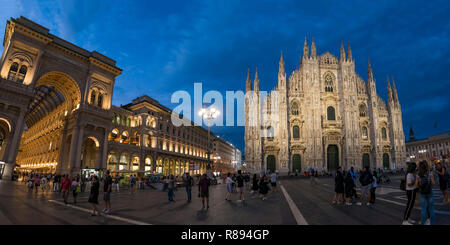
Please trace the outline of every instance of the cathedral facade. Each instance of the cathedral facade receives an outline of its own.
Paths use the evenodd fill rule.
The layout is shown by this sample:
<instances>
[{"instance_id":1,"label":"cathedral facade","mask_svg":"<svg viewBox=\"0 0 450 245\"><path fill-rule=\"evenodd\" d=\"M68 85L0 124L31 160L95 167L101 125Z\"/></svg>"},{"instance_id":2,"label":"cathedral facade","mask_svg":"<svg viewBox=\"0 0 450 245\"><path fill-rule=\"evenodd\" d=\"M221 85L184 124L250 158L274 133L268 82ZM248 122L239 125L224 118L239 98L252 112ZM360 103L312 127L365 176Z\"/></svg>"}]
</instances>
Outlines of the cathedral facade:
<instances>
[{"instance_id":1,"label":"cathedral facade","mask_svg":"<svg viewBox=\"0 0 450 245\"><path fill-rule=\"evenodd\" d=\"M284 174L297 171L302 172L312 168L331 172L336 170L339 165L348 170L352 166L356 169L360 169L364 166L372 168L397 169L405 167L406 155L401 109L394 80L392 89L388 78L387 84L388 96L387 103L377 94L375 81L370 63L368 65L368 82L364 81L355 71L355 64L349 44L346 53L343 44L341 44L339 59L327 51L319 57L316 53L316 47L313 39L310 49L305 38L303 55L300 59L299 67L287 77L282 53L279 63L278 85L265 96L259 89L259 78L256 70L253 87L248 73L246 83L245 117L245 162L248 170L257 172L269 169Z\"/></svg>"}]
</instances>

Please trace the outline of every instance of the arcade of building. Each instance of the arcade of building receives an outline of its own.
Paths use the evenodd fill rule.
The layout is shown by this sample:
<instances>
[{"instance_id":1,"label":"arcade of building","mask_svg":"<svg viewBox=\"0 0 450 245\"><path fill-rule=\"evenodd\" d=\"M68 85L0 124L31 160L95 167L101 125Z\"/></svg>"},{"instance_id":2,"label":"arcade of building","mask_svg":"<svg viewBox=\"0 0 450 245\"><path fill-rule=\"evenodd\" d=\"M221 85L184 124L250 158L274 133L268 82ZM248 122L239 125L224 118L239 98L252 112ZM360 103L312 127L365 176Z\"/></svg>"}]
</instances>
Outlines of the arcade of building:
<instances>
[{"instance_id":1,"label":"arcade of building","mask_svg":"<svg viewBox=\"0 0 450 245\"><path fill-rule=\"evenodd\" d=\"M115 79L122 71L113 60L95 51L90 52L74 45L51 34L48 29L23 17L11 18L7 23L3 44L4 48L0 62L1 73L0 84L0 174L4 179L10 177L14 170L21 172L68 174L100 172L107 169L117 173L135 173L139 175L146 173L155 173L180 175L185 172L193 174L203 174L206 170L208 159L208 131L199 126L175 127L171 122L171 110L161 105L155 100L147 96L137 98L127 105L116 107L111 104ZM213 170L233 171L232 165L218 163L213 166Z\"/></svg>"}]
</instances>

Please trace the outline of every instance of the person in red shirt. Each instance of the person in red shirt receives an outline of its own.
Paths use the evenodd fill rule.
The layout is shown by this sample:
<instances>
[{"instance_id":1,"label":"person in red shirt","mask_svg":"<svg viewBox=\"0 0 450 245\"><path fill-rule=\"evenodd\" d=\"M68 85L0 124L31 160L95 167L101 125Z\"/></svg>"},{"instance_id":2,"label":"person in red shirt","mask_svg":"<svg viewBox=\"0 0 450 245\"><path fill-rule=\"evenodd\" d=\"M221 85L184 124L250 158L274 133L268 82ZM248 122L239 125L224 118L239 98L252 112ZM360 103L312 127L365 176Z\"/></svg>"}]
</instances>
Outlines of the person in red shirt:
<instances>
[{"instance_id":1,"label":"person in red shirt","mask_svg":"<svg viewBox=\"0 0 450 245\"><path fill-rule=\"evenodd\" d=\"M63 195L65 205L66 204L69 202L67 202L68 198L69 190L71 186L71 181L68 175L67 174L63 176L62 183L62 187L61 187Z\"/></svg>"},{"instance_id":2,"label":"person in red shirt","mask_svg":"<svg viewBox=\"0 0 450 245\"><path fill-rule=\"evenodd\" d=\"M206 174L203 174L198 184L199 193L199 197L203 198L202 199L203 209L205 208L205 202L206 200L207 208L208 210L209 208L209 190L210 182Z\"/></svg>"}]
</instances>

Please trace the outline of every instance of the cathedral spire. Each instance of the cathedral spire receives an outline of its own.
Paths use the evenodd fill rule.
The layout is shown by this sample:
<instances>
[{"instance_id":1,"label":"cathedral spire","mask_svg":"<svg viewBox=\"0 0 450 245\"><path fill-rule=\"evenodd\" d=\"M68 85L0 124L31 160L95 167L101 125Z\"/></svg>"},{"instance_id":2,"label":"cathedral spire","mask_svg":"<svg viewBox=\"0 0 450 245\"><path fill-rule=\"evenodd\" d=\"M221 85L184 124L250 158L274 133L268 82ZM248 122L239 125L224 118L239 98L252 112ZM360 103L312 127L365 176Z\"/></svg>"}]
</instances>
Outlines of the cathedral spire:
<instances>
[{"instance_id":1,"label":"cathedral spire","mask_svg":"<svg viewBox=\"0 0 450 245\"><path fill-rule=\"evenodd\" d=\"M307 39L305 35L305 39L303 51L303 59L308 59L309 57L309 48L307 43Z\"/></svg>"},{"instance_id":2,"label":"cathedral spire","mask_svg":"<svg viewBox=\"0 0 450 245\"><path fill-rule=\"evenodd\" d=\"M312 39L311 52L311 56L312 58L316 58L317 54L316 53L316 47L314 39L314 36Z\"/></svg>"},{"instance_id":3,"label":"cathedral spire","mask_svg":"<svg viewBox=\"0 0 450 245\"><path fill-rule=\"evenodd\" d=\"M246 92L252 91L251 90L251 85L250 72L250 68L248 68L248 70L246 82Z\"/></svg>"},{"instance_id":4,"label":"cathedral spire","mask_svg":"<svg viewBox=\"0 0 450 245\"><path fill-rule=\"evenodd\" d=\"M409 140L410 141L414 141L415 139L414 132L412 126L413 125L410 125Z\"/></svg>"},{"instance_id":5,"label":"cathedral spire","mask_svg":"<svg viewBox=\"0 0 450 245\"><path fill-rule=\"evenodd\" d=\"M348 61L352 62L350 61L352 61L352 53L351 48L349 43L348 41L347 55Z\"/></svg>"},{"instance_id":6,"label":"cathedral spire","mask_svg":"<svg viewBox=\"0 0 450 245\"><path fill-rule=\"evenodd\" d=\"M398 97L397 90L395 84L394 78L392 76L393 86L393 97L395 102L398 102Z\"/></svg>"},{"instance_id":7,"label":"cathedral spire","mask_svg":"<svg viewBox=\"0 0 450 245\"><path fill-rule=\"evenodd\" d=\"M341 41L340 54L340 60L341 62L345 62L346 60L345 55L345 51L343 43L343 41Z\"/></svg>"},{"instance_id":8,"label":"cathedral spire","mask_svg":"<svg viewBox=\"0 0 450 245\"><path fill-rule=\"evenodd\" d=\"M391 102L393 98L392 97L392 91L388 75L387 78L387 84L388 96L388 100L389 104Z\"/></svg>"},{"instance_id":9,"label":"cathedral spire","mask_svg":"<svg viewBox=\"0 0 450 245\"><path fill-rule=\"evenodd\" d=\"M254 90L255 92L259 92L259 83L258 72L258 68L256 67L255 77L254 82Z\"/></svg>"},{"instance_id":10,"label":"cathedral spire","mask_svg":"<svg viewBox=\"0 0 450 245\"><path fill-rule=\"evenodd\" d=\"M370 59L368 59L368 81L373 81L373 74L370 62Z\"/></svg>"},{"instance_id":11,"label":"cathedral spire","mask_svg":"<svg viewBox=\"0 0 450 245\"><path fill-rule=\"evenodd\" d=\"M282 49L281 48L281 52L279 64L279 74L285 74L285 64L284 62Z\"/></svg>"}]
</instances>

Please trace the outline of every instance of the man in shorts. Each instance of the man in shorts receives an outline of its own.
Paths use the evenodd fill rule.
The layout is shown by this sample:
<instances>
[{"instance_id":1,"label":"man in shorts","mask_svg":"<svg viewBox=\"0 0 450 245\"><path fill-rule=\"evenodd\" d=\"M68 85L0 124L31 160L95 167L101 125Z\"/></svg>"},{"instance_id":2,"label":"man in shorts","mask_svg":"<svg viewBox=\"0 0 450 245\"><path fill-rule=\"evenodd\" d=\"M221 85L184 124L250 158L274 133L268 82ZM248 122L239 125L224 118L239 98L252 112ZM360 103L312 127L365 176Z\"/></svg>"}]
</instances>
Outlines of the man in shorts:
<instances>
[{"instance_id":1,"label":"man in shorts","mask_svg":"<svg viewBox=\"0 0 450 245\"><path fill-rule=\"evenodd\" d=\"M367 201L367 206L369 206L371 205L369 201L370 199L370 189L372 185L373 178L371 173L370 172L366 167L364 167L362 172L361 173L359 180L361 184L361 194L359 202L358 201L357 205L362 205L362 204L364 197L366 197L368 202Z\"/></svg>"},{"instance_id":2,"label":"man in shorts","mask_svg":"<svg viewBox=\"0 0 450 245\"><path fill-rule=\"evenodd\" d=\"M104 194L103 199L105 203L105 209L102 211L106 214L111 214L111 210L110 195L112 187L112 179L110 175L110 171L108 169L106 172L106 175L104 179Z\"/></svg>"},{"instance_id":3,"label":"man in shorts","mask_svg":"<svg viewBox=\"0 0 450 245\"><path fill-rule=\"evenodd\" d=\"M62 181L61 186L62 184L61 188L65 204L68 204L68 198L69 190L71 185L71 181L68 175L67 174L63 177Z\"/></svg>"}]
</instances>

